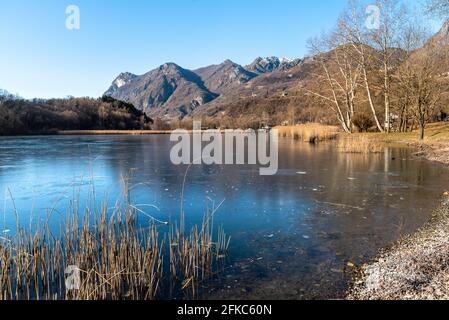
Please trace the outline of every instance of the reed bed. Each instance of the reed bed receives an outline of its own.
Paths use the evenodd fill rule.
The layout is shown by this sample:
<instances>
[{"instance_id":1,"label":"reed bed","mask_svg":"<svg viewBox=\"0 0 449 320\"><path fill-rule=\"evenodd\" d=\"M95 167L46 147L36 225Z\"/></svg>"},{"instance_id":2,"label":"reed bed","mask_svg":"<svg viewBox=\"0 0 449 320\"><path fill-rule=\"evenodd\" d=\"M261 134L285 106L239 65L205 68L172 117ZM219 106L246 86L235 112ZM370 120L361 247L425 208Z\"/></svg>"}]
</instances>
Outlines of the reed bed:
<instances>
[{"instance_id":1,"label":"reed bed","mask_svg":"<svg viewBox=\"0 0 449 320\"><path fill-rule=\"evenodd\" d=\"M282 126L276 127L281 137L291 138L305 142L315 143L328 140L336 140L339 130L339 128L335 126L330 126L319 124L311 123L309 124L303 124L295 126Z\"/></svg>"},{"instance_id":2,"label":"reed bed","mask_svg":"<svg viewBox=\"0 0 449 320\"><path fill-rule=\"evenodd\" d=\"M185 233L184 221L184 217L182 213L180 225L176 224L170 231L169 237L170 257L170 265L171 275L174 283L181 283L181 289L184 290L188 289L191 296L195 297L198 292L198 286L200 282L205 281L212 277L220 268L221 262L227 255L229 245L231 238L227 236L221 226L218 228L217 239L214 241L214 218L217 208L213 207L212 210L207 210L200 228L196 225L191 228L189 233Z\"/></svg>"},{"instance_id":3,"label":"reed bed","mask_svg":"<svg viewBox=\"0 0 449 320\"><path fill-rule=\"evenodd\" d=\"M368 154L373 153L383 153L386 147L386 143L380 139L376 139L376 136L368 134L343 134L338 137L338 148L341 152L350 153Z\"/></svg>"},{"instance_id":4,"label":"reed bed","mask_svg":"<svg viewBox=\"0 0 449 320\"><path fill-rule=\"evenodd\" d=\"M154 221L142 228L138 218L139 213L134 206L127 204L113 208L113 213L108 212L106 204L98 210L86 209L81 216L76 208L71 208L66 221L60 224L60 236L55 236L47 221L32 228L22 228L17 224L17 230L13 235L0 237L0 300L153 300L159 297L167 272L181 290L196 294L199 282L205 280L214 273L217 259L225 255L229 244L229 239L220 228L215 239L213 224L213 213L206 214L202 225L193 225L186 234L182 223L161 226L170 230L169 268L164 268L166 250L164 249L165 237L160 236L159 226Z\"/></svg>"}]
</instances>

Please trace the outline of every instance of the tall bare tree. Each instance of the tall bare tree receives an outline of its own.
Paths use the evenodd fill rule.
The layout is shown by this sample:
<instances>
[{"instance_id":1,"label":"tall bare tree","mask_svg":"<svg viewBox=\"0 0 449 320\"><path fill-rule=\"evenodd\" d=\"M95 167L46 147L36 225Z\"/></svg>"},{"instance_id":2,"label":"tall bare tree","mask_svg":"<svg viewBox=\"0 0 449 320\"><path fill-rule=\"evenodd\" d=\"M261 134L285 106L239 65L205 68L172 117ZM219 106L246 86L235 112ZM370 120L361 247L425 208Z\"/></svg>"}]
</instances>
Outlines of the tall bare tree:
<instances>
[{"instance_id":1,"label":"tall bare tree","mask_svg":"<svg viewBox=\"0 0 449 320\"><path fill-rule=\"evenodd\" d=\"M379 10L378 25L367 29L369 45L374 48L379 53L374 56L378 59L381 66L382 82L382 86L385 116L384 131L389 133L391 129L391 83L394 70L398 67L400 60L398 56L402 54L401 49L401 36L403 32L403 27L408 18L408 14L406 8L402 5L401 1L395 0L377 0L376 5Z\"/></svg>"},{"instance_id":2,"label":"tall bare tree","mask_svg":"<svg viewBox=\"0 0 449 320\"><path fill-rule=\"evenodd\" d=\"M369 46L370 40L366 28L366 14L363 6L356 0L351 0L348 7L341 16L338 23L339 27L340 36L346 44L351 46L356 54L353 57L357 62L360 65L363 85L366 93L368 103L370 107L374 120L379 131L383 132L384 129L380 122L377 112L377 110L374 99L372 78L370 74L372 70L377 71L376 67L373 68L373 64L375 53L373 49Z\"/></svg>"},{"instance_id":3,"label":"tall bare tree","mask_svg":"<svg viewBox=\"0 0 449 320\"><path fill-rule=\"evenodd\" d=\"M410 99L410 105L411 111L415 120L418 124L420 129L420 138L424 140L426 125L431 121L435 114L435 110L443 91L443 82L439 68L437 63L438 59L438 50L432 46L416 51L401 67L400 74L402 84L406 92Z\"/></svg>"},{"instance_id":4,"label":"tall bare tree","mask_svg":"<svg viewBox=\"0 0 449 320\"><path fill-rule=\"evenodd\" d=\"M328 35L323 35L321 38L310 41L309 46L313 55L320 65L322 71L312 75L317 79L315 88L303 88L309 93L329 103L330 107L335 113L337 118L345 132L351 133L354 129L353 120L356 108L355 101L361 74L361 69L360 64L353 60L346 44L342 40L338 32L334 32Z\"/></svg>"},{"instance_id":5,"label":"tall bare tree","mask_svg":"<svg viewBox=\"0 0 449 320\"><path fill-rule=\"evenodd\" d=\"M411 114L412 97L408 87L408 81L407 77L404 77L403 71L406 71L409 66L407 65L408 61L414 54L416 50L423 47L430 37L430 32L419 16L415 16L414 18L410 18L404 23L400 37L400 47L402 50L399 61L402 65L395 72L392 78L392 106L399 117L398 131L405 132L410 129L410 123L412 119Z\"/></svg>"}]
</instances>

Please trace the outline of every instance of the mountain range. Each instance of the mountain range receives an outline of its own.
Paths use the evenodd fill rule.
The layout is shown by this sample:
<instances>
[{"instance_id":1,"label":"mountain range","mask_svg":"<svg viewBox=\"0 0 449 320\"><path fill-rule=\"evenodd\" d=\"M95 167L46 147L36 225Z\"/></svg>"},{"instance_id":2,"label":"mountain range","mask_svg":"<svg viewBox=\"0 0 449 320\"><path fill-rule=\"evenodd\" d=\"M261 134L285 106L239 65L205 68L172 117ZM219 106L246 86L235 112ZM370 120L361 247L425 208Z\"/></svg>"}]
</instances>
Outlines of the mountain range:
<instances>
[{"instance_id":1,"label":"mountain range","mask_svg":"<svg viewBox=\"0 0 449 320\"><path fill-rule=\"evenodd\" d=\"M320 73L321 67L318 56L301 59L276 58L278 57L257 58L249 65L243 66L229 60L213 65L194 70L187 70L174 63L167 63L143 75L137 75L126 72L121 74L115 79L105 95L131 103L138 109L144 111L148 116L170 121L188 116L222 119L226 117L233 122L245 117L246 122L259 121L263 114L268 113L272 120L280 123L286 120L293 105L296 121L320 121L325 114L325 106L309 97L300 89L308 86L321 85L314 75ZM444 54L449 52L449 20L438 32L412 54L423 52L440 52ZM392 48L393 52L392 58L400 62L407 56L405 51ZM436 64L441 65L442 72L449 72L441 62L435 60ZM333 51L321 54L330 57ZM323 111L317 111L321 106Z\"/></svg>"},{"instance_id":2,"label":"mountain range","mask_svg":"<svg viewBox=\"0 0 449 320\"><path fill-rule=\"evenodd\" d=\"M304 64L305 60L271 57L263 58L259 57L250 64L244 67L229 60L217 65L213 65L194 70L187 70L174 63L167 63L142 75L136 75L128 72L122 73L116 78L104 95L128 102L152 117L158 117L170 120L194 114L204 113L209 106L211 110L218 110L220 105L235 100L241 95L252 97L262 96L274 90L282 92L289 88L294 80L297 79L297 73L294 69L299 68Z\"/></svg>"}]
</instances>

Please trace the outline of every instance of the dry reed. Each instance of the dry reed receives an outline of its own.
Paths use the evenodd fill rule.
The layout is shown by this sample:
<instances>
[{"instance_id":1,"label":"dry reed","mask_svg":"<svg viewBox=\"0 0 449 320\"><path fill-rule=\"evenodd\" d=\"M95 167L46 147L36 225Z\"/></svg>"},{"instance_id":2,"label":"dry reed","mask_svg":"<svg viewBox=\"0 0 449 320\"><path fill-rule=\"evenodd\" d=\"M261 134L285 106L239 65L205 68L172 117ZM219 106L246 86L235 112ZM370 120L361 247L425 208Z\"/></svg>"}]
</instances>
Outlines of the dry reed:
<instances>
[{"instance_id":1,"label":"dry reed","mask_svg":"<svg viewBox=\"0 0 449 320\"><path fill-rule=\"evenodd\" d=\"M66 223L59 228L64 234L60 237L54 237L48 223L38 224L33 231L19 227L12 237L3 237L0 249L0 299L16 300L80 300L119 299L155 299L160 283L162 270L162 253L155 224L144 231L137 228L136 213L129 208L118 210L108 219L105 206L99 212L91 214L87 209L80 223L79 215L74 212ZM74 290L67 286L66 269L73 265L72 272L79 275L79 281Z\"/></svg>"},{"instance_id":2,"label":"dry reed","mask_svg":"<svg viewBox=\"0 0 449 320\"><path fill-rule=\"evenodd\" d=\"M165 259L164 241L154 220L145 228L140 227L138 216L140 212L125 200L125 204L115 206L112 213L108 213L107 205L103 205L97 210L89 207L80 215L78 205L71 205L68 211L68 218L60 227L61 236L55 236L48 223L39 223L33 228L21 228L17 222L17 230L13 235L0 237L0 300L150 300L157 299L161 290L166 270L163 266ZM170 264L168 272L175 281L183 281L178 287L183 291L189 289L195 296L199 281L205 280L214 273L214 267L218 259L226 254L229 241L222 229L218 229L217 240L214 240L214 233L213 221L215 210L205 216L202 226L192 226L186 235L183 223L169 225L170 251ZM73 266L71 272L79 275L79 282L72 283L65 273L68 266ZM76 284L76 288L71 288L70 284ZM15 209L17 221L19 215Z\"/></svg>"},{"instance_id":3,"label":"dry reed","mask_svg":"<svg viewBox=\"0 0 449 320\"><path fill-rule=\"evenodd\" d=\"M338 127L334 126L329 126L312 123L309 124L303 124L295 126L284 126L276 127L281 137L292 138L296 140L300 140L304 142L316 143L321 141L330 140L335 140L339 131Z\"/></svg>"},{"instance_id":4,"label":"dry reed","mask_svg":"<svg viewBox=\"0 0 449 320\"><path fill-rule=\"evenodd\" d=\"M341 152L350 153L359 153L363 154L376 153L382 153L385 151L386 143L368 134L346 134L338 136L338 148Z\"/></svg>"}]
</instances>

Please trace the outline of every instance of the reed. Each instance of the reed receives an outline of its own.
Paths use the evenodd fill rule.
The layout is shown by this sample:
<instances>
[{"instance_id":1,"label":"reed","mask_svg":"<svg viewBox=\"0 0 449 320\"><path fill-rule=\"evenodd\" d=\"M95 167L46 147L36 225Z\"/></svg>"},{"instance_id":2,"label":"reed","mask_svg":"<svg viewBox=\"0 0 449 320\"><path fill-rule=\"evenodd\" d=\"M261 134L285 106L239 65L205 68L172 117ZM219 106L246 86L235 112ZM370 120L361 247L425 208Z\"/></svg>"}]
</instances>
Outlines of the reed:
<instances>
[{"instance_id":1,"label":"reed","mask_svg":"<svg viewBox=\"0 0 449 320\"><path fill-rule=\"evenodd\" d=\"M173 283L182 283L181 290L186 290L190 297L195 297L198 292L198 286L200 282L205 281L212 277L216 271L220 270L220 261L227 256L228 249L231 238L226 235L222 227L218 228L217 240L214 240L214 215L218 209L213 206L211 210L206 210L200 230L197 225L190 228L190 232L186 233L184 229L184 223L176 224L170 231L169 237L170 257L170 267ZM184 220L183 215L180 220Z\"/></svg>"},{"instance_id":2,"label":"reed","mask_svg":"<svg viewBox=\"0 0 449 320\"><path fill-rule=\"evenodd\" d=\"M282 126L276 127L281 137L291 138L305 142L315 143L327 140L335 140L339 131L338 127L334 126L328 126L320 124L310 123L308 124L303 124L295 126Z\"/></svg>"},{"instance_id":3,"label":"reed","mask_svg":"<svg viewBox=\"0 0 449 320\"><path fill-rule=\"evenodd\" d=\"M377 136L370 134L341 134L338 138L338 148L341 152L350 153L370 154L371 153L384 153L386 145L386 142L376 138Z\"/></svg>"},{"instance_id":4,"label":"reed","mask_svg":"<svg viewBox=\"0 0 449 320\"><path fill-rule=\"evenodd\" d=\"M214 241L213 213L206 214L202 226L194 225L185 233L182 224L158 225L153 221L143 228L139 222L139 209L125 201L124 204L116 204L111 213L104 204L97 210L93 207L85 209L80 215L77 205L70 206L66 219L60 226L60 236L54 235L47 220L33 227L23 228L18 225L17 230L13 235L0 237L0 300L151 300L159 298L167 271L182 290L190 290L195 296L199 281L205 280L214 273L214 267L219 256L225 255L230 241L220 228ZM164 268L165 254L165 238L161 236L160 227L170 229L169 268ZM70 283L70 275L65 274L67 266L74 266L71 271L79 275L79 283ZM76 284L77 288L71 288L70 284Z\"/></svg>"},{"instance_id":5,"label":"reed","mask_svg":"<svg viewBox=\"0 0 449 320\"><path fill-rule=\"evenodd\" d=\"M137 229L135 212L128 208L118 211L109 219L106 214L107 210L104 206L100 212L95 213L91 222L91 215L87 209L81 221L75 213L61 228L63 236L57 238L52 233L48 224L38 224L34 231L21 228L11 237L3 237L0 249L0 299L21 300L88 300L111 299L155 299L161 278L162 266L162 253L155 224L145 231ZM71 271L80 275L76 290L70 290L65 272L68 266L74 266Z\"/></svg>"}]
</instances>

